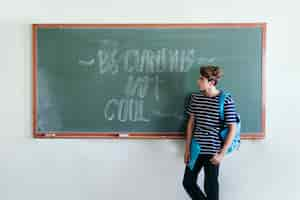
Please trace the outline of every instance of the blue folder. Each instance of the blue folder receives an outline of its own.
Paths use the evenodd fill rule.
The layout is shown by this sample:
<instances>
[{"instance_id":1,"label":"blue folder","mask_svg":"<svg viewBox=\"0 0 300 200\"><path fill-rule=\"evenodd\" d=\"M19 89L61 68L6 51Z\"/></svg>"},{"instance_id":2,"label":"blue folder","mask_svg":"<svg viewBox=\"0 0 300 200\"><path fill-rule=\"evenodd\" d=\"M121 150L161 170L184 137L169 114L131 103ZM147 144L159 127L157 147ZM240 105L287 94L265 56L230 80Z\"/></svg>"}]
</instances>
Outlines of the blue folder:
<instances>
[{"instance_id":1,"label":"blue folder","mask_svg":"<svg viewBox=\"0 0 300 200\"><path fill-rule=\"evenodd\" d=\"M192 138L190 148L190 159L188 165L191 170L193 170L194 166L201 151L201 147L200 146L196 140Z\"/></svg>"}]
</instances>

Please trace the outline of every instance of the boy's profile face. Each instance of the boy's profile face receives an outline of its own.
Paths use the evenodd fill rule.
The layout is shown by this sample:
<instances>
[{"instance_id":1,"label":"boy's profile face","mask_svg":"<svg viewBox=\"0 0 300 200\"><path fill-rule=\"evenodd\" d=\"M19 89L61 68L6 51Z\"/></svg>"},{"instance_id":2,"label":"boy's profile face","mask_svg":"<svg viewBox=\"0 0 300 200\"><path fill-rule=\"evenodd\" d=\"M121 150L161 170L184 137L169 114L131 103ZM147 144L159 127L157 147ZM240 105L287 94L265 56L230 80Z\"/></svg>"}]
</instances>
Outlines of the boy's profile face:
<instances>
[{"instance_id":1,"label":"boy's profile face","mask_svg":"<svg viewBox=\"0 0 300 200\"><path fill-rule=\"evenodd\" d=\"M206 91L212 87L214 87L214 81L210 81L205 77L200 75L199 79L197 81L198 87L199 87L201 91Z\"/></svg>"}]
</instances>

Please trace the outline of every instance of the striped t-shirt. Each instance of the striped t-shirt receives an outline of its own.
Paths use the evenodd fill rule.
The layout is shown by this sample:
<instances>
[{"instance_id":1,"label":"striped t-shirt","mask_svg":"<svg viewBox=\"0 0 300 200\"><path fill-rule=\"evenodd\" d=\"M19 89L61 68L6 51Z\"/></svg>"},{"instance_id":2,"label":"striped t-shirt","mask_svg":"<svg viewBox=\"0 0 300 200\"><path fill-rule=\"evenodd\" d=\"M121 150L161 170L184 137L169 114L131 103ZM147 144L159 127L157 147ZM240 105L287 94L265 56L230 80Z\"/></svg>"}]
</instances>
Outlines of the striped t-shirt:
<instances>
[{"instance_id":1,"label":"striped t-shirt","mask_svg":"<svg viewBox=\"0 0 300 200\"><path fill-rule=\"evenodd\" d=\"M222 142L218 134L220 130L221 125L220 115L219 98L220 94L214 97L208 97L203 95L200 91L199 93L193 93L191 96L190 101L186 109L188 114L194 114L194 121L193 138L200 144L201 148L201 154L213 155L221 150ZM237 122L236 116L235 105L234 101L230 95L228 95L225 100L224 109L224 123L226 124L233 123Z\"/></svg>"}]
</instances>

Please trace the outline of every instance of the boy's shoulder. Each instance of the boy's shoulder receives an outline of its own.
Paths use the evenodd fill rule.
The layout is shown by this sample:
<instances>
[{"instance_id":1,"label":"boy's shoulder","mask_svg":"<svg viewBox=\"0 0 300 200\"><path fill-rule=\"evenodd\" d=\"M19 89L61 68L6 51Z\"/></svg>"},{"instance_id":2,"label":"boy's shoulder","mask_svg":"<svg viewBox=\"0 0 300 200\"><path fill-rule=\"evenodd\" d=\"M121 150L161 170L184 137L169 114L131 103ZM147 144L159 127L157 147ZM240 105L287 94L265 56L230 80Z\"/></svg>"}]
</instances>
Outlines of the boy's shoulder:
<instances>
[{"instance_id":1,"label":"boy's shoulder","mask_svg":"<svg viewBox=\"0 0 300 200\"><path fill-rule=\"evenodd\" d=\"M226 105L228 103L232 103L233 102L233 98L230 92L222 90L221 91L221 95L225 95L223 97L225 101Z\"/></svg>"}]
</instances>

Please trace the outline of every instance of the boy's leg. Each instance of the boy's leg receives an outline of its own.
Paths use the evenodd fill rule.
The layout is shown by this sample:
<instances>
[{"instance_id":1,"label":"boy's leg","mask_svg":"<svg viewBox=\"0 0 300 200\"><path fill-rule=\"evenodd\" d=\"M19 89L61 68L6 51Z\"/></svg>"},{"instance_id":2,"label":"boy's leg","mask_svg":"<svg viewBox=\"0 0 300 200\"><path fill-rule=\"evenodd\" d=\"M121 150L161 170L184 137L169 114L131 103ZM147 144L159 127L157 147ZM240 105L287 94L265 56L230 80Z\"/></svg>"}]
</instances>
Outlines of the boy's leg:
<instances>
[{"instance_id":1,"label":"boy's leg","mask_svg":"<svg viewBox=\"0 0 300 200\"><path fill-rule=\"evenodd\" d=\"M204 171L205 175L204 182L204 186L205 192L207 196L207 200L219 200L219 184L218 180L219 170L219 165L213 165L208 159L204 164Z\"/></svg>"},{"instance_id":2,"label":"boy's leg","mask_svg":"<svg viewBox=\"0 0 300 200\"><path fill-rule=\"evenodd\" d=\"M183 181L183 185L187 193L188 193L192 200L206 200L206 198L205 196L197 184L197 179L200 171L203 165L203 163L204 159L200 155L197 160L193 169L192 171L188 166L186 166Z\"/></svg>"}]
</instances>

